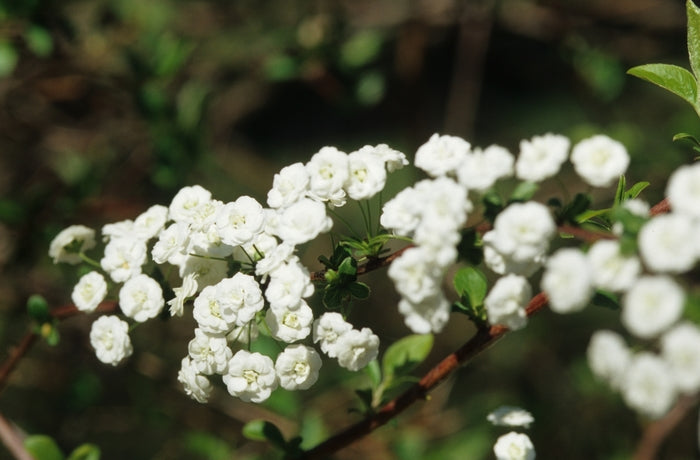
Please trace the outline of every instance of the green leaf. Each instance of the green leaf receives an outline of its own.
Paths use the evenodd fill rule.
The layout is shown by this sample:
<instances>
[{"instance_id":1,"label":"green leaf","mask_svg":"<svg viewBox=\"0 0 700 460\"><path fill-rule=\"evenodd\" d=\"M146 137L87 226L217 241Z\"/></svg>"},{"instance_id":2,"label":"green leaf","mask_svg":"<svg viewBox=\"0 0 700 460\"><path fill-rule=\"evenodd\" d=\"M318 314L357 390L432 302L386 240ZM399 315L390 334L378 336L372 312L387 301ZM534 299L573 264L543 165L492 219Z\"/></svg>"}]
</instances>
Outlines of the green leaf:
<instances>
[{"instance_id":1,"label":"green leaf","mask_svg":"<svg viewBox=\"0 0 700 460\"><path fill-rule=\"evenodd\" d=\"M86 443L79 446L69 455L68 460L99 460L101 456L101 450L97 445L93 444Z\"/></svg>"},{"instance_id":2,"label":"green leaf","mask_svg":"<svg viewBox=\"0 0 700 460\"><path fill-rule=\"evenodd\" d=\"M456 291L460 297L468 299L471 307L477 307L482 305L487 292L487 280L485 275L479 270L473 267L463 267L454 275L453 283Z\"/></svg>"},{"instance_id":3,"label":"green leaf","mask_svg":"<svg viewBox=\"0 0 700 460\"><path fill-rule=\"evenodd\" d=\"M602 216L610 212L611 208L604 208L606 209L594 210L589 210L582 213L578 215L576 219L577 223L583 223L588 221L596 217Z\"/></svg>"},{"instance_id":4,"label":"green leaf","mask_svg":"<svg viewBox=\"0 0 700 460\"><path fill-rule=\"evenodd\" d=\"M679 141L686 141L692 144L694 149L700 149L700 141L692 135L688 133L678 133L674 135L672 139L674 142Z\"/></svg>"},{"instance_id":5,"label":"green leaf","mask_svg":"<svg viewBox=\"0 0 700 460\"><path fill-rule=\"evenodd\" d=\"M579 216L587 211L590 205L592 200L590 196L579 192L570 203L563 208L559 217L561 221L565 222L576 223Z\"/></svg>"},{"instance_id":6,"label":"green leaf","mask_svg":"<svg viewBox=\"0 0 700 460\"><path fill-rule=\"evenodd\" d=\"M382 371L386 388L391 388L391 383L395 377L400 377L406 375L428 356L432 347L434 339L432 334L413 334L405 337L392 344L385 352L382 361Z\"/></svg>"},{"instance_id":7,"label":"green leaf","mask_svg":"<svg viewBox=\"0 0 700 460\"><path fill-rule=\"evenodd\" d=\"M381 370L378 362L375 358L363 369L368 375L372 383L373 388L376 388L381 382Z\"/></svg>"},{"instance_id":8,"label":"green leaf","mask_svg":"<svg viewBox=\"0 0 700 460\"><path fill-rule=\"evenodd\" d=\"M595 294L590 304L597 306L607 308L613 310L619 310L620 306L619 301L616 295L610 292L598 290Z\"/></svg>"},{"instance_id":9,"label":"green leaf","mask_svg":"<svg viewBox=\"0 0 700 460\"><path fill-rule=\"evenodd\" d=\"M646 181L641 181L636 183L625 192L624 197L625 200L633 199L637 197L640 193L650 185L650 183Z\"/></svg>"},{"instance_id":10,"label":"green leaf","mask_svg":"<svg viewBox=\"0 0 700 460\"><path fill-rule=\"evenodd\" d=\"M351 295L356 298L362 300L368 298L370 294L370 290L369 286L364 283L360 282L353 282L348 286L348 290Z\"/></svg>"},{"instance_id":11,"label":"green leaf","mask_svg":"<svg viewBox=\"0 0 700 460\"><path fill-rule=\"evenodd\" d=\"M354 258L350 257L346 257L340 264L338 268L338 272L341 276L341 278L346 277L354 279L356 278L357 270L357 262Z\"/></svg>"},{"instance_id":12,"label":"green leaf","mask_svg":"<svg viewBox=\"0 0 700 460\"><path fill-rule=\"evenodd\" d=\"M35 294L29 297L27 301L27 310L30 317L41 324L50 320L49 307L47 302L41 295Z\"/></svg>"},{"instance_id":13,"label":"green leaf","mask_svg":"<svg viewBox=\"0 0 700 460\"><path fill-rule=\"evenodd\" d=\"M33 456L35 460L63 460L65 457L54 440L50 437L45 435L30 435L24 441L24 448Z\"/></svg>"},{"instance_id":14,"label":"green leaf","mask_svg":"<svg viewBox=\"0 0 700 460\"><path fill-rule=\"evenodd\" d=\"M369 63L377 57L381 49L383 41L383 37L379 32L365 29L357 32L344 43L342 45L340 49L340 60L341 64L349 68L357 68L365 65Z\"/></svg>"},{"instance_id":15,"label":"green leaf","mask_svg":"<svg viewBox=\"0 0 700 460\"><path fill-rule=\"evenodd\" d=\"M14 46L8 41L2 40L0 43L0 79L11 75L16 67L17 62L19 58L18 54Z\"/></svg>"},{"instance_id":16,"label":"green leaf","mask_svg":"<svg viewBox=\"0 0 700 460\"><path fill-rule=\"evenodd\" d=\"M692 0L687 0L686 4L687 18L687 42L690 65L692 70L696 77L700 74L700 9L694 4Z\"/></svg>"},{"instance_id":17,"label":"green leaf","mask_svg":"<svg viewBox=\"0 0 700 460\"><path fill-rule=\"evenodd\" d=\"M472 265L479 265L483 259L483 253L479 236L474 228L464 229L461 232L461 238L458 244L457 249L459 255L459 259L464 261Z\"/></svg>"},{"instance_id":18,"label":"green leaf","mask_svg":"<svg viewBox=\"0 0 700 460\"><path fill-rule=\"evenodd\" d=\"M525 181L518 184L511 194L510 201L527 201L531 199L537 191L539 187L538 183Z\"/></svg>"},{"instance_id":19,"label":"green leaf","mask_svg":"<svg viewBox=\"0 0 700 460\"><path fill-rule=\"evenodd\" d=\"M324 292L323 296L322 301L325 307L330 310L336 310L342 307L343 302L345 295L342 289L335 287L327 286Z\"/></svg>"},{"instance_id":20,"label":"green leaf","mask_svg":"<svg viewBox=\"0 0 700 460\"><path fill-rule=\"evenodd\" d=\"M55 324L47 323L42 324L42 332L47 342L51 346L57 346L60 340L60 335L58 329Z\"/></svg>"},{"instance_id":21,"label":"green leaf","mask_svg":"<svg viewBox=\"0 0 700 460\"><path fill-rule=\"evenodd\" d=\"M49 32L43 28L35 25L30 27L25 31L24 38L29 49L36 55L40 57L46 57L51 54L53 47L53 41Z\"/></svg>"},{"instance_id":22,"label":"green leaf","mask_svg":"<svg viewBox=\"0 0 700 460\"><path fill-rule=\"evenodd\" d=\"M281 449L286 449L286 443L284 437L278 427L271 422L265 420L257 419L249 422L245 424L242 430L242 434L248 439L256 441L268 441L275 446Z\"/></svg>"},{"instance_id":23,"label":"green leaf","mask_svg":"<svg viewBox=\"0 0 700 460\"><path fill-rule=\"evenodd\" d=\"M617 205L621 204L624 200L624 193L626 185L625 175L621 175L619 179L615 195L614 204Z\"/></svg>"},{"instance_id":24,"label":"green leaf","mask_svg":"<svg viewBox=\"0 0 700 460\"><path fill-rule=\"evenodd\" d=\"M695 77L687 70L678 66L667 64L646 64L629 69L627 73L657 85L679 96L696 108L697 94L697 83Z\"/></svg>"}]
</instances>

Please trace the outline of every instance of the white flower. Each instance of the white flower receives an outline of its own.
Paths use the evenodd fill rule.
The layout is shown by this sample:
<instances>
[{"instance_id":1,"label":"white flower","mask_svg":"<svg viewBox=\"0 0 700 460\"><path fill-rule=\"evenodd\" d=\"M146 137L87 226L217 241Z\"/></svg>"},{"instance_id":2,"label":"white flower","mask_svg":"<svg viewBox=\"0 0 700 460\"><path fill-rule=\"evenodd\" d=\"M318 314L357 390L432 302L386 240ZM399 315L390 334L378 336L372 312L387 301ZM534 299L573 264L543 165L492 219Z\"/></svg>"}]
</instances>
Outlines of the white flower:
<instances>
[{"instance_id":1,"label":"white flower","mask_svg":"<svg viewBox=\"0 0 700 460\"><path fill-rule=\"evenodd\" d=\"M512 176L514 171L514 156L506 149L497 145L492 145L483 150L477 148L470 152L457 170L457 176L461 185L470 190L474 190L482 192L493 186L495 182L499 179Z\"/></svg>"},{"instance_id":2,"label":"white flower","mask_svg":"<svg viewBox=\"0 0 700 460\"><path fill-rule=\"evenodd\" d=\"M438 135L437 133L432 135L426 143L419 147L416 153L414 162L415 166L423 170L433 177L443 176L449 173L454 173L464 159L471 147L470 143L459 137L446 135Z\"/></svg>"},{"instance_id":3,"label":"white flower","mask_svg":"<svg viewBox=\"0 0 700 460\"><path fill-rule=\"evenodd\" d=\"M226 372L228 362L233 354L228 345L227 339L222 336L213 336L208 334L201 329L197 328L194 331L196 336L188 343L188 352L192 363L199 373L208 375L215 374L222 374Z\"/></svg>"},{"instance_id":4,"label":"white flower","mask_svg":"<svg viewBox=\"0 0 700 460\"><path fill-rule=\"evenodd\" d=\"M292 245L298 245L312 240L322 233L328 232L331 228L333 224L332 219L327 216L325 207L322 203L307 198L303 198L279 212L278 220L274 226L274 233L284 241Z\"/></svg>"},{"instance_id":5,"label":"white flower","mask_svg":"<svg viewBox=\"0 0 700 460\"><path fill-rule=\"evenodd\" d=\"M593 374L607 382L614 389L620 389L625 371L631 359L632 355L623 338L618 333L607 330L599 330L592 335L587 349L587 356L588 364Z\"/></svg>"},{"instance_id":6,"label":"white flower","mask_svg":"<svg viewBox=\"0 0 700 460\"><path fill-rule=\"evenodd\" d=\"M262 234L254 241L255 247L251 248L254 253L254 259L256 259L255 274L259 276L269 275L269 274L283 265L283 264L292 260L295 247L291 244L287 242L278 243L276 239L272 236L267 234Z\"/></svg>"},{"instance_id":7,"label":"white flower","mask_svg":"<svg viewBox=\"0 0 700 460\"><path fill-rule=\"evenodd\" d=\"M283 352L278 355L275 364L275 369L279 379L281 387L287 390L304 390L309 388L317 381L320 368L322 364L320 356L313 348L299 344L287 346Z\"/></svg>"},{"instance_id":8,"label":"white flower","mask_svg":"<svg viewBox=\"0 0 700 460\"><path fill-rule=\"evenodd\" d=\"M102 269L109 273L112 280L116 282L123 282L141 273L141 267L145 263L147 256L147 250L144 242L135 238L124 237L122 238L112 239L105 247L104 255L100 262Z\"/></svg>"},{"instance_id":9,"label":"white flower","mask_svg":"<svg viewBox=\"0 0 700 460\"><path fill-rule=\"evenodd\" d=\"M682 166L672 173L666 188L666 194L674 212L691 216L696 218L700 217L700 164L696 163L695 164Z\"/></svg>"},{"instance_id":10,"label":"white flower","mask_svg":"<svg viewBox=\"0 0 700 460\"><path fill-rule=\"evenodd\" d=\"M200 211L198 208L211 200L211 192L198 185L183 187L174 197L169 207L169 217L176 222L193 223L198 220L196 214Z\"/></svg>"},{"instance_id":11,"label":"white flower","mask_svg":"<svg viewBox=\"0 0 700 460\"><path fill-rule=\"evenodd\" d=\"M73 225L64 229L55 236L50 245L48 254L52 258L54 263L62 262L72 264L79 264L82 260L78 254L88 250L95 246L95 231L89 228L81 225Z\"/></svg>"},{"instance_id":12,"label":"white flower","mask_svg":"<svg viewBox=\"0 0 700 460\"><path fill-rule=\"evenodd\" d=\"M666 362L659 357L648 352L641 352L634 356L626 370L621 390L624 399L628 406L635 410L652 418L658 418L664 415L670 408L676 399L677 391L671 370Z\"/></svg>"},{"instance_id":13,"label":"white flower","mask_svg":"<svg viewBox=\"0 0 700 460\"><path fill-rule=\"evenodd\" d=\"M592 283L592 272L586 257L580 250L573 248L563 248L555 252L547 261L541 283L541 288L547 295L551 310L558 313L569 313L581 310L587 306L593 295L594 291Z\"/></svg>"},{"instance_id":14,"label":"white flower","mask_svg":"<svg viewBox=\"0 0 700 460\"><path fill-rule=\"evenodd\" d=\"M488 421L497 426L504 426L529 428L534 421L534 418L531 413L519 407L507 406L501 406L487 416Z\"/></svg>"},{"instance_id":15,"label":"white flower","mask_svg":"<svg viewBox=\"0 0 700 460\"><path fill-rule=\"evenodd\" d=\"M274 175L272 189L270 189L267 195L267 204L272 208L282 208L291 205L303 197L307 192L309 181L309 176L305 167L302 163L298 162L280 169L280 172Z\"/></svg>"},{"instance_id":16,"label":"white flower","mask_svg":"<svg viewBox=\"0 0 700 460\"><path fill-rule=\"evenodd\" d=\"M556 226L548 209L542 204L534 202L512 204L502 211L495 219L493 229L483 236L485 263L498 274L512 273L529 276L544 262L550 241L556 231Z\"/></svg>"},{"instance_id":17,"label":"white flower","mask_svg":"<svg viewBox=\"0 0 700 460\"><path fill-rule=\"evenodd\" d=\"M495 444L493 449L497 460L534 460L536 456L534 447L529 437L525 434L513 432L506 433L508 434L500 436Z\"/></svg>"},{"instance_id":18,"label":"white flower","mask_svg":"<svg viewBox=\"0 0 700 460\"><path fill-rule=\"evenodd\" d=\"M234 324L238 326L243 326L249 322L254 318L256 313L262 310L264 306L264 299L259 285L255 278L249 275L238 272L231 278L224 279L214 286L219 304L219 314L225 320L227 324Z\"/></svg>"},{"instance_id":19,"label":"white flower","mask_svg":"<svg viewBox=\"0 0 700 460\"><path fill-rule=\"evenodd\" d=\"M163 293L161 287L155 280L144 274L139 274L126 281L119 293L119 301L120 307L124 314L138 322L142 322L155 317L160 313L164 305Z\"/></svg>"},{"instance_id":20,"label":"white flower","mask_svg":"<svg viewBox=\"0 0 700 460\"><path fill-rule=\"evenodd\" d=\"M263 231L265 222L265 216L262 206L255 199L248 196L241 196L234 202L228 203L224 205L217 211L216 222L217 229L222 241L226 244L233 246L249 243L255 236Z\"/></svg>"},{"instance_id":21,"label":"white flower","mask_svg":"<svg viewBox=\"0 0 700 460\"><path fill-rule=\"evenodd\" d=\"M607 187L614 183L625 173L630 161L626 148L619 142L604 135L596 135L578 142L572 149L571 160L577 173L581 177L589 184L596 187Z\"/></svg>"},{"instance_id":22,"label":"white flower","mask_svg":"<svg viewBox=\"0 0 700 460\"><path fill-rule=\"evenodd\" d=\"M197 282L198 290L217 283L226 277L228 270L228 265L226 261L197 255L188 255L180 262L179 271L179 275L183 279L189 275L194 273L194 278Z\"/></svg>"},{"instance_id":23,"label":"white flower","mask_svg":"<svg viewBox=\"0 0 700 460\"><path fill-rule=\"evenodd\" d=\"M362 200L369 199L384 188L386 181L386 172L383 161L371 151L362 149L361 150L353 152L348 155L348 160L349 174L344 186L348 196L355 200Z\"/></svg>"},{"instance_id":24,"label":"white flower","mask_svg":"<svg viewBox=\"0 0 700 460\"><path fill-rule=\"evenodd\" d=\"M694 225L691 217L681 214L665 214L654 217L645 224L640 231L638 237L639 249L645 265L651 270L659 272L681 273L687 271L693 267L697 258L697 250L699 246L698 227Z\"/></svg>"},{"instance_id":25,"label":"white flower","mask_svg":"<svg viewBox=\"0 0 700 460\"><path fill-rule=\"evenodd\" d=\"M310 280L310 276L308 270L296 260L294 260L282 265L271 273L269 282L265 292L265 296L272 308L291 308L297 305L302 298L306 298L312 295L314 291L314 287Z\"/></svg>"},{"instance_id":26,"label":"white flower","mask_svg":"<svg viewBox=\"0 0 700 460\"><path fill-rule=\"evenodd\" d=\"M309 176L309 190L308 195L316 200L329 202L332 206L341 206L345 204L346 200L346 194L343 187L349 176L348 159L348 155L334 147L323 147L317 152L305 166Z\"/></svg>"},{"instance_id":27,"label":"white flower","mask_svg":"<svg viewBox=\"0 0 700 460\"><path fill-rule=\"evenodd\" d=\"M526 278L516 275L510 274L498 279L484 300L484 304L486 308L489 323L493 325L501 324L513 330L522 329L527 323L527 317L525 309L532 296L531 288Z\"/></svg>"},{"instance_id":28,"label":"white flower","mask_svg":"<svg viewBox=\"0 0 700 460\"><path fill-rule=\"evenodd\" d=\"M273 338L289 343L304 339L311 333L311 329L314 318L311 308L307 305L305 301L300 301L299 304L292 307L271 308L266 312L265 320L268 327Z\"/></svg>"},{"instance_id":29,"label":"white flower","mask_svg":"<svg viewBox=\"0 0 700 460\"><path fill-rule=\"evenodd\" d=\"M368 145L363 147L358 151L368 152L377 157L386 165L386 169L390 173L402 168L409 164L409 163L405 155L401 152L391 148L385 144L379 144L375 146L370 146Z\"/></svg>"},{"instance_id":30,"label":"white flower","mask_svg":"<svg viewBox=\"0 0 700 460\"><path fill-rule=\"evenodd\" d=\"M689 394L696 393L700 388L700 330L697 325L689 322L684 322L667 331L661 338L660 343L662 356L669 365L677 387L681 391Z\"/></svg>"},{"instance_id":31,"label":"white flower","mask_svg":"<svg viewBox=\"0 0 700 460\"><path fill-rule=\"evenodd\" d=\"M116 316L110 315L108 316L102 316L92 323L90 334L90 341L92 346L95 350L97 357L101 362L115 366L132 354L133 350L128 332L129 328L128 324Z\"/></svg>"},{"instance_id":32,"label":"white flower","mask_svg":"<svg viewBox=\"0 0 700 460\"><path fill-rule=\"evenodd\" d=\"M682 314L685 298L685 294L681 287L671 278L667 276L661 275L657 276L642 276L632 285L624 297L621 320L628 331L640 338L653 338L677 321Z\"/></svg>"},{"instance_id":33,"label":"white flower","mask_svg":"<svg viewBox=\"0 0 700 460\"><path fill-rule=\"evenodd\" d=\"M370 329L365 327L360 330L354 329L350 330L338 337L335 348L339 365L352 371L357 371L363 368L378 356L379 339Z\"/></svg>"},{"instance_id":34,"label":"white flower","mask_svg":"<svg viewBox=\"0 0 700 460\"><path fill-rule=\"evenodd\" d=\"M332 358L337 357L337 343L340 336L353 329L352 324L346 322L340 313L334 312L326 312L319 318L314 321L313 328L313 339L314 343L320 343L321 350L327 355Z\"/></svg>"},{"instance_id":35,"label":"white flower","mask_svg":"<svg viewBox=\"0 0 700 460\"><path fill-rule=\"evenodd\" d=\"M407 187L401 191L393 198L384 204L380 220L382 227L393 230L396 235L406 236L411 235L421 221L421 213L419 207L415 205L420 202L420 194L414 187Z\"/></svg>"},{"instance_id":36,"label":"white flower","mask_svg":"<svg viewBox=\"0 0 700 460\"><path fill-rule=\"evenodd\" d=\"M151 254L154 261L158 264L162 264L168 262L175 264L178 258L182 258L182 254L186 249L189 241L189 232L187 224L181 223L173 223L165 229L159 234L158 239L154 245Z\"/></svg>"},{"instance_id":37,"label":"white flower","mask_svg":"<svg viewBox=\"0 0 700 460\"><path fill-rule=\"evenodd\" d=\"M134 224L133 220L128 219L117 222L107 224L102 227L101 232L103 236L103 241L107 242L113 239L124 238L132 238L143 239L134 234Z\"/></svg>"},{"instance_id":38,"label":"white flower","mask_svg":"<svg viewBox=\"0 0 700 460\"><path fill-rule=\"evenodd\" d=\"M422 247L412 247L403 252L397 259L393 261L388 270L388 275L393 281L397 290L403 297L416 304L426 298L434 296L440 292L440 288L444 272L434 261L430 250Z\"/></svg>"},{"instance_id":39,"label":"white flower","mask_svg":"<svg viewBox=\"0 0 700 460\"><path fill-rule=\"evenodd\" d=\"M163 229L168 218L168 208L161 205L154 205L137 217L133 223L133 232L136 237L144 240L148 240L156 236Z\"/></svg>"},{"instance_id":40,"label":"white flower","mask_svg":"<svg viewBox=\"0 0 700 460\"><path fill-rule=\"evenodd\" d=\"M528 181L535 182L539 182L545 179L556 175L567 158L570 145L570 140L564 136L548 133L541 136L535 136L530 140L522 140L520 143L520 151L515 166L516 174L517 178Z\"/></svg>"},{"instance_id":41,"label":"white flower","mask_svg":"<svg viewBox=\"0 0 700 460\"><path fill-rule=\"evenodd\" d=\"M201 403L206 403L212 391L213 387L207 377L199 373L189 357L184 357L181 362L181 368L178 373L178 381L182 384L186 394L193 399Z\"/></svg>"},{"instance_id":42,"label":"white flower","mask_svg":"<svg viewBox=\"0 0 700 460\"><path fill-rule=\"evenodd\" d=\"M441 332L449 319L450 311L450 304L441 291L432 296L421 299L419 302L412 302L404 298L400 300L398 307L399 312L404 316L404 322L411 331L417 334L437 333Z\"/></svg>"},{"instance_id":43,"label":"white flower","mask_svg":"<svg viewBox=\"0 0 700 460\"><path fill-rule=\"evenodd\" d=\"M206 286L200 293L194 301L193 316L199 327L209 334L227 334L236 324L232 321L228 321L222 317L221 311L222 307L219 297L219 292L215 286Z\"/></svg>"},{"instance_id":44,"label":"white flower","mask_svg":"<svg viewBox=\"0 0 700 460\"><path fill-rule=\"evenodd\" d=\"M443 233L458 229L466 222L467 213L473 208L472 204L467 198L467 190L452 179L445 177L440 177L435 179L426 179L416 184L416 189L420 194L421 221L415 233L419 233L420 226L428 224L432 228L436 230L443 227Z\"/></svg>"},{"instance_id":45,"label":"white flower","mask_svg":"<svg viewBox=\"0 0 700 460\"><path fill-rule=\"evenodd\" d=\"M239 350L230 360L228 366L228 372L223 375L223 380L227 387L228 392L233 396L240 398L243 402L250 402L259 403L268 399L272 391L278 387L278 379L275 371L273 362L270 358L259 353L251 353L244 350Z\"/></svg>"},{"instance_id":46,"label":"white flower","mask_svg":"<svg viewBox=\"0 0 700 460\"><path fill-rule=\"evenodd\" d=\"M167 302L170 307L169 311L171 316L182 316L184 308L184 304L187 300L195 295L197 291L197 284L194 273L190 273L183 278L182 286L173 288L173 292L175 293L175 297Z\"/></svg>"},{"instance_id":47,"label":"white flower","mask_svg":"<svg viewBox=\"0 0 700 460\"><path fill-rule=\"evenodd\" d=\"M632 285L639 275L641 271L641 263L638 257L632 255L626 256L621 254L619 241L613 240L597 240L590 248L587 254L588 262L590 266L594 285L599 288L614 292L621 292L626 290Z\"/></svg>"},{"instance_id":48,"label":"white flower","mask_svg":"<svg viewBox=\"0 0 700 460\"><path fill-rule=\"evenodd\" d=\"M209 225L206 230L194 231L189 234L188 245L180 257L176 256L169 261L179 266L185 258L187 254L194 254L201 256L215 258L225 258L231 255L234 251L234 246L224 243L218 230L215 225Z\"/></svg>"},{"instance_id":49,"label":"white flower","mask_svg":"<svg viewBox=\"0 0 700 460\"><path fill-rule=\"evenodd\" d=\"M104 299L107 293L107 284L103 276L96 271L92 271L83 275L73 289L71 298L78 310L88 312L93 312Z\"/></svg>"}]
</instances>

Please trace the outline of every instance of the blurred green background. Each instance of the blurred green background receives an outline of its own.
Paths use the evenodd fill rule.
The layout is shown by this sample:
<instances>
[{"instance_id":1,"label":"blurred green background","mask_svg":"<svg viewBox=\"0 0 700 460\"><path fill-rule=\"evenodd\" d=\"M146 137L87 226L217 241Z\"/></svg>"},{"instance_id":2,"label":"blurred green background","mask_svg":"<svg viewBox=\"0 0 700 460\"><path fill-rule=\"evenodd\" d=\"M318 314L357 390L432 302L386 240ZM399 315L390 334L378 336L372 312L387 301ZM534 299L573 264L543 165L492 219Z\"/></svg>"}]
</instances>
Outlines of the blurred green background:
<instances>
[{"instance_id":1,"label":"blurred green background","mask_svg":"<svg viewBox=\"0 0 700 460\"><path fill-rule=\"evenodd\" d=\"M27 329L26 298L40 292L54 307L68 303L77 276L74 268L53 265L47 255L49 241L62 227L78 223L98 228L106 223L134 217L154 203L167 204L180 187L199 183L224 202L246 193L264 202L272 177L283 165L306 160L325 144L352 151L366 144L387 143L410 156L434 132L460 135L479 147L498 142L516 152L519 140L550 131L569 135L574 141L601 131L626 143L633 159L627 181L650 180L653 187L643 195L652 203L660 198L670 170L693 157L687 148L670 142L676 131L699 132L696 115L677 98L624 74L627 68L654 61L686 65L684 4L679 0L268 0L148 0L0 0L0 342L3 360ZM148 323L133 333L135 356L117 368L106 367L95 359L86 336L93 316L69 319L60 325L61 341L55 348L41 342L23 360L0 399L0 413L27 433L47 433L67 452L83 442L98 443L105 459L269 459L272 451L239 435L242 424L260 416L277 422L287 437L301 432L307 448L357 419L351 388L364 384L363 376L347 373L328 362L315 389L297 394L279 390L268 403L258 406L239 403L220 388L207 406L185 397L175 379L194 325L190 319ZM529 432L541 459L628 459L641 432L639 420L607 387L594 381L583 358L591 332L601 327L618 328L616 312L591 310L570 316L538 315L525 330L508 336L397 420L337 455L339 459L492 459L491 446L503 431L487 425L485 415L503 403L530 409L537 420ZM367 281L379 295L356 307L352 322L373 328L387 344L409 332L396 311L397 296L381 272ZM668 440L662 459L697 459L696 415L691 415ZM462 344L473 331L465 318L457 317L438 338L427 366ZM421 176L402 170L390 186L394 191ZM319 252L328 252L329 243L320 243L305 254L312 270ZM0 446L0 459L11 455Z\"/></svg>"}]
</instances>

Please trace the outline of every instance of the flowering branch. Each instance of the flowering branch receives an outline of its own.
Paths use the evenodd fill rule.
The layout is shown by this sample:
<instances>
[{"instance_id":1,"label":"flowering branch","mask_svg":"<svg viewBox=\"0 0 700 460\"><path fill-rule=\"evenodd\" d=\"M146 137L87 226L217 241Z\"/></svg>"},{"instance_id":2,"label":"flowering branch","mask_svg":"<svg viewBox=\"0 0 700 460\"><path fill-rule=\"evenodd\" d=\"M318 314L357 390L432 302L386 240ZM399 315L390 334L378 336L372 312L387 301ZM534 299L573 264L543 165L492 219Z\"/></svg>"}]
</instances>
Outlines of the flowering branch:
<instances>
[{"instance_id":1,"label":"flowering branch","mask_svg":"<svg viewBox=\"0 0 700 460\"><path fill-rule=\"evenodd\" d=\"M644 431L642 437L637 446L633 459L636 460L652 460L658 457L658 453L663 442L684 418L691 409L697 405L699 399L696 394L695 396L685 396L680 398L675 405L664 417L649 424Z\"/></svg>"},{"instance_id":2,"label":"flowering branch","mask_svg":"<svg viewBox=\"0 0 700 460\"><path fill-rule=\"evenodd\" d=\"M481 329L468 341L457 350L447 356L423 376L420 381L415 384L401 395L389 402L372 415L336 434L315 447L303 453L303 459L315 459L324 458L358 440L386 423L395 417L418 400L425 399L429 391L443 381L454 371L491 346L510 330L502 325L495 325L488 328ZM547 303L547 296L543 293L539 293L531 299L527 307L526 312L528 317L542 309Z\"/></svg>"}]
</instances>

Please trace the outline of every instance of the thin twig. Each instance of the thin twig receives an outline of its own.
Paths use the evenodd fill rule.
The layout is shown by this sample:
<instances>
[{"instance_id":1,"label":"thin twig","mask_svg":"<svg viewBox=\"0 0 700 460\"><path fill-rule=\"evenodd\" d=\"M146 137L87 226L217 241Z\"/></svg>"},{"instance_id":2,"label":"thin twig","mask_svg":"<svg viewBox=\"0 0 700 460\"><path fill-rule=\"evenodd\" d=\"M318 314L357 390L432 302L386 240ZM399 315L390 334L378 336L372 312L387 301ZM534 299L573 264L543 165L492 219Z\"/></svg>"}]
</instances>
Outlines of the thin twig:
<instances>
[{"instance_id":1,"label":"thin twig","mask_svg":"<svg viewBox=\"0 0 700 460\"><path fill-rule=\"evenodd\" d=\"M0 439L14 457L18 460L33 460L32 455L26 450L21 436L13 426L0 414Z\"/></svg>"},{"instance_id":2,"label":"thin twig","mask_svg":"<svg viewBox=\"0 0 700 460\"><path fill-rule=\"evenodd\" d=\"M645 429L635 451L633 460L652 460L658 458L659 451L663 443L666 439L680 423L691 409L697 405L699 399L698 396L684 396L679 399L675 405L664 417L649 424Z\"/></svg>"},{"instance_id":3,"label":"thin twig","mask_svg":"<svg viewBox=\"0 0 700 460\"><path fill-rule=\"evenodd\" d=\"M302 459L317 459L324 458L358 440L391 420L415 402L426 398L428 392L444 380L459 367L469 361L492 345L509 331L505 326L496 325L478 331L473 337L457 350L447 356L404 393L386 404L375 413L359 422L339 432L320 444L304 453ZM543 308L548 303L545 293L540 293L531 299L526 310L528 316L532 315Z\"/></svg>"}]
</instances>

